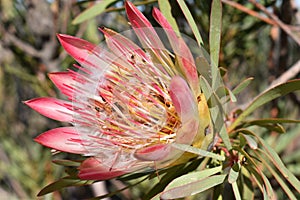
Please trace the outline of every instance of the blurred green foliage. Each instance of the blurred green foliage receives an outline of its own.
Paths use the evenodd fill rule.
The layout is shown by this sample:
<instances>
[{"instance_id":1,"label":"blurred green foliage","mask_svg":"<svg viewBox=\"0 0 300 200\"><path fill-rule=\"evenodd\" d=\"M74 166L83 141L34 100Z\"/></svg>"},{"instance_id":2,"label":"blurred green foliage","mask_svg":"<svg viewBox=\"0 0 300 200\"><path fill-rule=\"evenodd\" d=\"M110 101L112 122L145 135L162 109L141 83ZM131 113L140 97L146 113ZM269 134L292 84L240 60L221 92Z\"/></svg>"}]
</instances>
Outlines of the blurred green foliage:
<instances>
[{"instance_id":1,"label":"blurred green foliage","mask_svg":"<svg viewBox=\"0 0 300 200\"><path fill-rule=\"evenodd\" d=\"M98 43L104 38L96 29L100 26L105 26L116 30L120 32L129 28L122 6L122 1L111 1L110 7L103 13L81 23L74 23L74 19L87 8L93 5L94 1L30 0L0 0L0 7L0 100L0 196L12 199L34 199L42 187L56 180L64 174L63 168L54 165L51 161L52 157L49 150L34 142L33 138L44 131L63 125L39 115L22 104L22 101L41 96L51 96L56 97L61 95L47 77L47 73L55 71L61 71L71 67L74 62L61 48L56 38L56 33L64 33L84 38L94 43ZM224 80L227 87L232 88L248 77L254 77L254 80L244 93L239 94L237 105L231 105L229 109L241 107L250 99L266 88L300 59L300 53L299 45L277 26L271 25L263 21L227 4L223 4L222 30L219 65L227 70ZM283 125L287 133L281 134L265 129L254 127L252 131L256 133L272 146L287 164L287 168L299 178L300 174L300 130L299 125ZM253 114L252 118L286 117L292 119L299 119L300 94L296 92L274 101ZM299 31L300 20L295 1L266 0L259 2L294 30ZM211 5L211 0L198 1L188 0L187 5L197 24L203 39L204 46L208 51L209 45L209 24ZM57 192L40 198L51 199L79 199L93 196L91 190L75 190L71 188L62 192ZM192 37L193 33L189 26L176 1L171 0L172 13L178 24L180 31ZM123 192L119 198L128 199L135 199L146 194L149 185L144 183L130 192ZM151 6L158 6L157 1L134 1L149 19L155 24L151 15ZM261 14L257 7L247 1L239 0L240 5ZM115 181L111 181L108 188L119 189L124 185ZM278 199L286 199L284 193L279 190L276 194ZM276 190L280 187L272 178L271 183ZM299 78L299 74L294 74L294 78ZM67 158L63 154L57 158Z\"/></svg>"}]
</instances>

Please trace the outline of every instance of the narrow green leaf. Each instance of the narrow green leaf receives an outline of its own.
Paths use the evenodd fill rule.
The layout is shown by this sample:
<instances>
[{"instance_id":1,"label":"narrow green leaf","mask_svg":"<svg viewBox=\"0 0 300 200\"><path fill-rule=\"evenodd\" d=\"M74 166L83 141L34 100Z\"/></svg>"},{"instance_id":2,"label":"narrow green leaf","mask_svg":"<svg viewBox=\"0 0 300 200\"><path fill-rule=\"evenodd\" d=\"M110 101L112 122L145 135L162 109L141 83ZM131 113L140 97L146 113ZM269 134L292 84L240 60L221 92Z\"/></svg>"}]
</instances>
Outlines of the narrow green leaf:
<instances>
[{"instance_id":1,"label":"narrow green leaf","mask_svg":"<svg viewBox=\"0 0 300 200\"><path fill-rule=\"evenodd\" d=\"M242 192L243 199L250 200L254 200L254 193L253 184L253 180L251 180L249 171L244 167L242 167L241 170L241 183L243 184L241 194Z\"/></svg>"},{"instance_id":2,"label":"narrow green leaf","mask_svg":"<svg viewBox=\"0 0 300 200\"><path fill-rule=\"evenodd\" d=\"M201 171L191 172L185 175L179 177L175 179L170 183L168 185L165 189L164 191L170 190L171 189L175 187L177 187L188 184L193 182L198 181L213 175L218 173L222 171L222 166L218 166L218 167L202 170Z\"/></svg>"},{"instance_id":3,"label":"narrow green leaf","mask_svg":"<svg viewBox=\"0 0 300 200\"><path fill-rule=\"evenodd\" d=\"M93 183L93 181L89 181L85 180L76 179L68 177L64 177L64 178L58 180L50 184L45 187L39 192L37 196L42 196L55 191L60 190L63 188L71 186L82 186L84 185Z\"/></svg>"},{"instance_id":4,"label":"narrow green leaf","mask_svg":"<svg viewBox=\"0 0 300 200\"><path fill-rule=\"evenodd\" d=\"M199 165L201 161L200 159L199 159L192 162L187 165L177 165L170 168L164 169L165 175L161 177L159 183L153 186L141 199L145 200L149 200L150 199L159 193L162 192L167 185L176 178L195 170Z\"/></svg>"},{"instance_id":5,"label":"narrow green leaf","mask_svg":"<svg viewBox=\"0 0 300 200\"><path fill-rule=\"evenodd\" d=\"M278 170L280 171L285 178L285 179L289 181L292 186L300 193L300 183L298 179L287 169L278 155L264 140L257 136L256 136L259 140L260 142L266 150L266 151L267 152L263 151L267 157L269 157Z\"/></svg>"},{"instance_id":6,"label":"narrow green leaf","mask_svg":"<svg viewBox=\"0 0 300 200\"><path fill-rule=\"evenodd\" d=\"M245 134L241 134L245 139L247 142L250 148L255 150L256 148L257 150L258 145L256 141L250 136Z\"/></svg>"},{"instance_id":7,"label":"narrow green leaf","mask_svg":"<svg viewBox=\"0 0 300 200\"><path fill-rule=\"evenodd\" d=\"M203 76L200 76L200 82L201 88L206 98L209 99L213 100L212 106L216 106L212 108L210 108L211 117L215 127L213 128L217 129L216 132L219 132L220 136L222 139L225 145L228 150L231 150L232 148L226 127L226 126L223 119L224 119L225 112L224 111L221 103L219 98L218 97L213 91L213 90L207 81Z\"/></svg>"},{"instance_id":8,"label":"narrow green leaf","mask_svg":"<svg viewBox=\"0 0 300 200\"><path fill-rule=\"evenodd\" d=\"M231 90L227 87L223 85L221 86L216 90L216 94L217 94L219 98L221 98L225 96L229 96L229 100L226 101L226 102L230 100L232 102L236 102L237 100L235 96Z\"/></svg>"},{"instance_id":9,"label":"narrow green leaf","mask_svg":"<svg viewBox=\"0 0 300 200\"><path fill-rule=\"evenodd\" d=\"M127 174L118 178L117 179L121 181L128 181L136 179L143 177L152 173L155 173L152 171L153 172L149 171L145 171L147 172L140 172L129 174Z\"/></svg>"},{"instance_id":10,"label":"narrow green leaf","mask_svg":"<svg viewBox=\"0 0 300 200\"><path fill-rule=\"evenodd\" d=\"M266 118L264 119L259 119L247 121L245 121L243 127L246 127L254 125L262 126L271 125L276 125L280 123L300 123L300 120L289 119L279 118Z\"/></svg>"},{"instance_id":11,"label":"narrow green leaf","mask_svg":"<svg viewBox=\"0 0 300 200\"><path fill-rule=\"evenodd\" d=\"M209 63L205 57L203 56L198 56L196 59L196 66L199 73L199 74L205 78L209 84L210 85L212 85L211 72L211 67Z\"/></svg>"},{"instance_id":12,"label":"narrow green leaf","mask_svg":"<svg viewBox=\"0 0 300 200\"><path fill-rule=\"evenodd\" d=\"M281 119L276 118L271 118L267 119L260 119L256 120L246 121L242 124L240 125L245 128L246 127L252 126L254 125L258 126L263 127L271 131L274 131L280 133L284 133L286 132L285 129L280 123L300 123L300 120Z\"/></svg>"},{"instance_id":13,"label":"narrow green leaf","mask_svg":"<svg viewBox=\"0 0 300 200\"><path fill-rule=\"evenodd\" d=\"M266 161L266 159L261 156L257 153L255 154L260 157L264 165L268 170L274 177L280 185L287 195L288 195L289 199L294 200L296 200L297 199L293 193L290 189L288 185L285 182L278 174L269 164L270 163Z\"/></svg>"},{"instance_id":14,"label":"narrow green leaf","mask_svg":"<svg viewBox=\"0 0 300 200\"><path fill-rule=\"evenodd\" d=\"M251 82L251 81L255 78L252 77L248 78L244 80L232 90L233 94L236 94L234 95L238 94L244 90Z\"/></svg>"},{"instance_id":15,"label":"narrow green leaf","mask_svg":"<svg viewBox=\"0 0 300 200\"><path fill-rule=\"evenodd\" d=\"M178 3L184 15L187 20L187 21L189 24L196 39L199 46L203 45L203 41L197 26L184 0L177 0Z\"/></svg>"},{"instance_id":16,"label":"narrow green leaf","mask_svg":"<svg viewBox=\"0 0 300 200\"><path fill-rule=\"evenodd\" d=\"M258 186L261 191L263 191L264 187L264 185L261 175L260 176L261 171L259 171L259 169L255 167L255 168L249 165L245 166L245 167L251 174L253 179Z\"/></svg>"},{"instance_id":17,"label":"narrow green leaf","mask_svg":"<svg viewBox=\"0 0 300 200\"><path fill-rule=\"evenodd\" d=\"M255 98L250 104L236 119L231 125L228 129L228 132L230 132L246 117L259 107L279 97L281 97L287 94L295 91L300 89L300 79L295 79L297 80L292 80L274 87L264 92Z\"/></svg>"},{"instance_id":18,"label":"narrow green leaf","mask_svg":"<svg viewBox=\"0 0 300 200\"><path fill-rule=\"evenodd\" d=\"M226 87L227 88L225 88L229 95L231 102L236 102L237 100L234 94L230 89Z\"/></svg>"},{"instance_id":19,"label":"narrow green leaf","mask_svg":"<svg viewBox=\"0 0 300 200\"><path fill-rule=\"evenodd\" d=\"M175 187L169 190L162 192L161 199L173 199L180 198L184 197L191 196L204 191L222 183L223 183L226 177L226 175L213 175L215 176L211 176L198 181L193 182L188 184L177 187Z\"/></svg>"},{"instance_id":20,"label":"narrow green leaf","mask_svg":"<svg viewBox=\"0 0 300 200\"><path fill-rule=\"evenodd\" d=\"M167 20L171 25L173 29L176 33L177 34L179 35L180 33L179 29L177 25L176 21L172 15L171 8L169 1L163 0L158 0L158 2L160 10L164 16L165 16Z\"/></svg>"},{"instance_id":21,"label":"narrow green leaf","mask_svg":"<svg viewBox=\"0 0 300 200\"><path fill-rule=\"evenodd\" d=\"M237 181L237 180L239 176L240 165L237 163L235 163L231 168L229 172L228 181L231 185L232 184Z\"/></svg>"},{"instance_id":22,"label":"narrow green leaf","mask_svg":"<svg viewBox=\"0 0 300 200\"><path fill-rule=\"evenodd\" d=\"M238 186L236 181L232 183L232 186L234 194L236 200L242 200L241 197Z\"/></svg>"},{"instance_id":23,"label":"narrow green leaf","mask_svg":"<svg viewBox=\"0 0 300 200\"><path fill-rule=\"evenodd\" d=\"M210 24L209 40L210 50L211 59L212 63L216 66L218 66L219 60L219 56L221 39L221 35L222 15L222 5L221 0L213 0L212 3L211 9Z\"/></svg>"},{"instance_id":24,"label":"narrow green leaf","mask_svg":"<svg viewBox=\"0 0 300 200\"><path fill-rule=\"evenodd\" d=\"M96 4L91 7L90 7L85 10L75 18L72 22L73 25L77 24L82 23L82 22L92 18L98 15L99 15L104 12L107 6L116 1L117 0L104 0L106 1L102 1Z\"/></svg>"},{"instance_id":25,"label":"narrow green leaf","mask_svg":"<svg viewBox=\"0 0 300 200\"><path fill-rule=\"evenodd\" d=\"M221 155L217 154L207 151L194 147L189 145L173 143L172 146L177 149L188 152L201 156L206 157L208 157L222 161L225 161L225 157Z\"/></svg>"},{"instance_id":26,"label":"narrow green leaf","mask_svg":"<svg viewBox=\"0 0 300 200\"><path fill-rule=\"evenodd\" d=\"M275 199L274 192L272 187L271 184L266 176L262 173L261 174L262 178L264 182L264 186L266 187L266 191L268 199Z\"/></svg>"},{"instance_id":27,"label":"narrow green leaf","mask_svg":"<svg viewBox=\"0 0 300 200\"><path fill-rule=\"evenodd\" d=\"M265 187L263 187L263 199L265 200L269 200L269 198Z\"/></svg>"}]
</instances>

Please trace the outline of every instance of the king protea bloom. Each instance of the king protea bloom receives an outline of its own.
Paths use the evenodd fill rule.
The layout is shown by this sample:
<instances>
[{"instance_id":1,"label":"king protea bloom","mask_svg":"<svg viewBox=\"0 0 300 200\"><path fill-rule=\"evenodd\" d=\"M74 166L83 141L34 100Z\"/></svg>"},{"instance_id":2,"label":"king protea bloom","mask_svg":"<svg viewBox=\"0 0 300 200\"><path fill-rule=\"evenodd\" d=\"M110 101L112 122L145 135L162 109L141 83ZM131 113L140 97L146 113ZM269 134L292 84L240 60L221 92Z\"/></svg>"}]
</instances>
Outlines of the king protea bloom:
<instances>
[{"instance_id":1,"label":"king protea bloom","mask_svg":"<svg viewBox=\"0 0 300 200\"><path fill-rule=\"evenodd\" d=\"M128 38L109 29L105 28L100 29L105 37L106 46L97 46L81 39L59 33L58 38L64 48L80 65L77 71L58 72L49 74L50 78L60 91L68 97L69 101L46 97L34 99L24 102L29 106L41 114L47 117L64 122L69 122L72 126L52 129L38 136L35 141L43 145L59 151L89 156L82 163L79 169L79 179L103 180L115 177L136 170L148 167L160 168L188 161L192 156L176 149L171 145L175 143L191 145L205 150L209 148L213 134L209 134L210 117L205 98L201 93L196 65L192 54L183 39L173 31L171 26L158 9L154 8L153 15L167 35L172 52L165 48L156 31L142 13L131 3L126 0L126 11L131 24L142 46L140 47Z\"/></svg>"}]
</instances>

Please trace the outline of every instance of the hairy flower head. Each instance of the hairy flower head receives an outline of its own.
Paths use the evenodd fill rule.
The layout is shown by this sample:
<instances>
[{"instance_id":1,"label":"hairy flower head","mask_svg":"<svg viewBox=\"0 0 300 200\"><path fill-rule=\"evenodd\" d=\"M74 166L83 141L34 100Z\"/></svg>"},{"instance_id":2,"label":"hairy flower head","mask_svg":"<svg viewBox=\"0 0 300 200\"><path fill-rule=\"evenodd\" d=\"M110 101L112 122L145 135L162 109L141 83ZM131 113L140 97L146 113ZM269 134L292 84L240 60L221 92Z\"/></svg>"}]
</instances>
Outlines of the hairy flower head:
<instances>
[{"instance_id":1,"label":"hairy flower head","mask_svg":"<svg viewBox=\"0 0 300 200\"><path fill-rule=\"evenodd\" d=\"M49 75L54 84L68 97L69 101L52 98L38 98L24 102L29 106L47 117L57 120L71 123L73 126L53 129L42 134L36 138L37 142L54 149L61 151L89 156L82 164L80 168L79 177L83 179L106 179L118 176L128 172L147 167L162 167L187 161L191 156L172 147L173 143L192 145L199 148L207 149L212 141L212 134L208 134L210 122L209 111L204 96L200 91L197 69L193 56L184 40L173 31L170 25L157 8L153 9L153 16L163 28L168 39L170 48L166 48L156 31L138 9L129 2L126 2L126 11L131 24L140 42L142 47L126 37L106 28L100 28L106 39L106 45L97 46L81 39L59 33L58 37L63 47L80 65L78 71L56 72Z\"/></svg>"}]
</instances>

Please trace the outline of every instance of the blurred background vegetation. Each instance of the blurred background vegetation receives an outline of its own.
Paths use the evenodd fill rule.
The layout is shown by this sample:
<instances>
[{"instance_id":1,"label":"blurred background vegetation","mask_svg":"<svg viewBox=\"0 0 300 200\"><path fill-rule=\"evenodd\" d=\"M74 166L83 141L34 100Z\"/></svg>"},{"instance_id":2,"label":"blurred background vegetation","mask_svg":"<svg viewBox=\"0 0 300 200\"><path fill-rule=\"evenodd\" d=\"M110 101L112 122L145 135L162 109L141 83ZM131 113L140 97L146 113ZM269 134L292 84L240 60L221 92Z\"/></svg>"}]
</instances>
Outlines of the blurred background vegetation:
<instances>
[{"instance_id":1,"label":"blurred background vegetation","mask_svg":"<svg viewBox=\"0 0 300 200\"><path fill-rule=\"evenodd\" d=\"M64 173L63 169L53 164L50 150L34 142L33 138L44 131L61 126L59 122L48 119L36 113L24 105L22 101L41 96L48 96L57 97L61 95L47 77L48 72L67 70L75 62L60 46L56 37L56 33L64 33L84 38L94 43L98 43L104 39L97 29L100 25L114 29L119 32L127 30L129 26L123 8L123 1L115 1L110 5L111 9L92 19L76 25L71 21L87 8L93 6L96 1L60 0L0 0L0 149L0 199L36 199L36 195L42 187L59 178ZM297 64L300 58L300 51L299 44L284 31L271 21L266 21L251 15L250 10L267 19L271 18L251 2L246 0L237 0L234 7L224 0L223 9L223 18L220 66L226 69L225 84L232 88L247 77L254 77L254 82L238 98L238 104L232 107L239 107L269 86L286 71ZM284 144L276 149L293 173L300 177L300 125L286 126L287 131L285 135L260 131L274 148L279 142ZM260 4L287 26L294 36L300 38L300 8L298 0L260 0ZM254 115L262 117L285 117L295 119L300 119L300 93L294 93L271 103ZM209 16L211 1L188 0L187 3L201 31L207 49L208 43ZM51 199L81 199L94 196L93 191L87 187L71 188L40 198ZM180 31L188 35L193 36L191 31L175 0L171 1L173 15L180 27ZM134 1L149 19L156 25L151 15L152 7L158 5L156 1ZM123 193L122 199L133 199L132 193ZM299 65L298 70L293 72L290 78L299 78ZM117 188L120 183L112 181L107 184L114 184ZM292 154L297 156L286 156ZM56 155L62 157L65 155Z\"/></svg>"}]
</instances>

